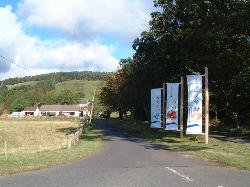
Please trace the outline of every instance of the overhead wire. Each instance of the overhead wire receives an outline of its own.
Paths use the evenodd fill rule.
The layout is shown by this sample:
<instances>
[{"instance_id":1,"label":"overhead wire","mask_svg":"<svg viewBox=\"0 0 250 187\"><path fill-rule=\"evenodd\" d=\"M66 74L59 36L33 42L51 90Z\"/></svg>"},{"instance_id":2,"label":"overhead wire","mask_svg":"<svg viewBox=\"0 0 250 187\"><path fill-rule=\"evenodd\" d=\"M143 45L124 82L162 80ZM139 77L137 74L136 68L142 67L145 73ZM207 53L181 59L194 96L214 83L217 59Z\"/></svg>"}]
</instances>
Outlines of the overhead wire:
<instances>
[{"instance_id":1,"label":"overhead wire","mask_svg":"<svg viewBox=\"0 0 250 187\"><path fill-rule=\"evenodd\" d=\"M19 64L15 63L15 61L13 60L11 60L7 58L2 55L0 55L0 58L4 60L5 60L6 63L13 64L19 67L24 69L29 72L33 74L35 74L37 73L33 72L27 68ZM1 63L1 59L0 61Z\"/></svg>"},{"instance_id":2,"label":"overhead wire","mask_svg":"<svg viewBox=\"0 0 250 187\"><path fill-rule=\"evenodd\" d=\"M36 73L25 67L21 65L16 63L15 61L8 58L2 55L0 55L0 64L1 62L4 63L13 64L29 72L29 73L36 74ZM5 80L2 80L2 82L0 88L2 87Z\"/></svg>"}]
</instances>

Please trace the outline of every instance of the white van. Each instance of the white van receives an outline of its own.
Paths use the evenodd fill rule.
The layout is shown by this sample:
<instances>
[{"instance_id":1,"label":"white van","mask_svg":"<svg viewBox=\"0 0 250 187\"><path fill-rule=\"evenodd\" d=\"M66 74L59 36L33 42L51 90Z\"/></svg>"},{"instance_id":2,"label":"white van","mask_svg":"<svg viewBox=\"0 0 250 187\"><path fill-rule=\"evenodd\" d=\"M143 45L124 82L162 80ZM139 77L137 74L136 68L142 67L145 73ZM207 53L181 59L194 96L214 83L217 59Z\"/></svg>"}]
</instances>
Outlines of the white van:
<instances>
[{"instance_id":1,"label":"white van","mask_svg":"<svg viewBox=\"0 0 250 187\"><path fill-rule=\"evenodd\" d=\"M24 116L22 112L13 112L8 116L13 117L23 117Z\"/></svg>"}]
</instances>

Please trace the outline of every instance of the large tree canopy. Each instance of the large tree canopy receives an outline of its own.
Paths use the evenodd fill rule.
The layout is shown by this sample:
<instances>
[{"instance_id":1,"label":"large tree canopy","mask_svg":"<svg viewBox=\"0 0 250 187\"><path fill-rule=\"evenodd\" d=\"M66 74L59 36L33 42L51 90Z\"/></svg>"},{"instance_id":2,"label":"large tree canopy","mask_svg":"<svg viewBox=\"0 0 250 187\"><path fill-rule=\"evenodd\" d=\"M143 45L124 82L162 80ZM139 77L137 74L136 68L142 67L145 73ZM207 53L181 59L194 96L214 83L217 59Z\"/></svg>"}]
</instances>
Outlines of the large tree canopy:
<instances>
[{"instance_id":1,"label":"large tree canopy","mask_svg":"<svg viewBox=\"0 0 250 187\"><path fill-rule=\"evenodd\" d=\"M123 102L127 104L126 109L131 110L136 117L142 119L148 119L150 106L150 88L162 87L162 82L180 82L180 77L189 74L204 74L204 68L206 65L209 69L209 84L211 96L211 110L220 111L220 115L225 119L230 119L236 116L242 121L246 121L249 117L249 86L250 78L249 56L250 52L249 39L249 28L250 6L248 1L244 0L174 0L155 0L155 5L159 11L151 13L150 30L142 33L140 38L134 40L133 47L136 51L132 59L121 61L122 67L114 76L122 78L119 84L119 90L127 90L116 97L125 97ZM112 106L123 98L118 98L116 101L112 100L109 104ZM109 86L113 86L110 82Z\"/></svg>"}]
</instances>

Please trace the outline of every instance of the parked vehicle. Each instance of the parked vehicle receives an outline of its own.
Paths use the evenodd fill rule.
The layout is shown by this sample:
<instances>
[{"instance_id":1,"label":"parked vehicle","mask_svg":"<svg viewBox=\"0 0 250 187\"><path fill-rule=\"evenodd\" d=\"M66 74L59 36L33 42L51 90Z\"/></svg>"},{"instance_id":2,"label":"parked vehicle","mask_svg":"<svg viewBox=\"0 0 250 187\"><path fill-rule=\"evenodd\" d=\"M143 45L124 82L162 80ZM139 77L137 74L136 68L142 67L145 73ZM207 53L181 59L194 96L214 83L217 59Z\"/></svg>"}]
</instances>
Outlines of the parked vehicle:
<instances>
[{"instance_id":1,"label":"parked vehicle","mask_svg":"<svg viewBox=\"0 0 250 187\"><path fill-rule=\"evenodd\" d=\"M7 116L14 117L24 117L23 113L21 112L13 112L9 115Z\"/></svg>"},{"instance_id":2,"label":"parked vehicle","mask_svg":"<svg viewBox=\"0 0 250 187\"><path fill-rule=\"evenodd\" d=\"M61 114L56 117L67 117L67 115L63 114Z\"/></svg>"}]
</instances>

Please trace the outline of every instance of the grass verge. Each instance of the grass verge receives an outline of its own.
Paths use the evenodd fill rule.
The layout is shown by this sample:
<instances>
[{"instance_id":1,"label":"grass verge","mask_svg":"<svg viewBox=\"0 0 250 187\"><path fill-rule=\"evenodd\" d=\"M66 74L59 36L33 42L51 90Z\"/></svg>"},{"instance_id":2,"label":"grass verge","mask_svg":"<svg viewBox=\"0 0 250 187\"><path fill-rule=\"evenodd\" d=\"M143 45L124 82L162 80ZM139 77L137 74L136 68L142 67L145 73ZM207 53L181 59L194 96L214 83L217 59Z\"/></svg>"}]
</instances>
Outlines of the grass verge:
<instances>
[{"instance_id":1,"label":"grass verge","mask_svg":"<svg viewBox=\"0 0 250 187\"><path fill-rule=\"evenodd\" d=\"M80 159L88 156L96 152L102 148L103 144L99 130L96 129L94 124L90 124L85 131L75 146L68 150L66 148L55 150L44 151L40 153L15 154L11 154L6 157L0 154L0 175L14 173L31 170L44 168L64 163L70 161Z\"/></svg>"},{"instance_id":2,"label":"grass verge","mask_svg":"<svg viewBox=\"0 0 250 187\"><path fill-rule=\"evenodd\" d=\"M148 122L126 122L115 119L110 122L111 125L114 125L138 137L157 142L162 144L173 150L187 153L191 155L197 156L201 158L206 159L220 163L225 166L231 166L250 171L250 146L243 145L225 141L219 140L212 138L209 139L209 144L204 144L204 136L198 135L186 136L181 140L178 132L164 132L160 129L150 129Z\"/></svg>"}]
</instances>

